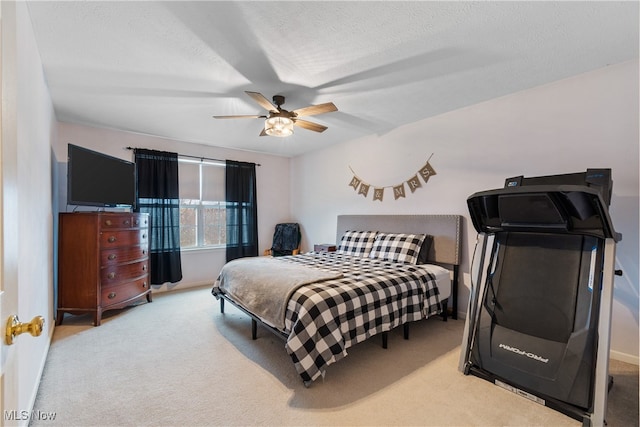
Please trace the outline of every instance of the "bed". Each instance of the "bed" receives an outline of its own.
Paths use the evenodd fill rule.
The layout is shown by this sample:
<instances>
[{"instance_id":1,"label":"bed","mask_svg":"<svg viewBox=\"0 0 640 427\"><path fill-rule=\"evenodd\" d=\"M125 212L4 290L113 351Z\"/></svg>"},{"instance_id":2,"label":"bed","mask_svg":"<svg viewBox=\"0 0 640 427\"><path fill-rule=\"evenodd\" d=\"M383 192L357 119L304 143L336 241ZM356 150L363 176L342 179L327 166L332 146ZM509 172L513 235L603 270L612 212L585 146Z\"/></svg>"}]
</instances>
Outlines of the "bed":
<instances>
[{"instance_id":1,"label":"bed","mask_svg":"<svg viewBox=\"0 0 640 427\"><path fill-rule=\"evenodd\" d=\"M283 339L296 370L307 387L326 372L326 368L346 356L348 348L375 335L382 336L383 347L387 347L387 332L403 325L405 338L409 338L409 323L437 315L446 320L449 306L453 317L457 319L457 294L461 236L461 215L340 215L337 219L336 239L338 248L336 252L310 252L294 256L241 258L225 264L212 289L212 294L219 300L222 314L226 300L252 318L252 339L256 338L257 323L260 323Z\"/></svg>"}]
</instances>

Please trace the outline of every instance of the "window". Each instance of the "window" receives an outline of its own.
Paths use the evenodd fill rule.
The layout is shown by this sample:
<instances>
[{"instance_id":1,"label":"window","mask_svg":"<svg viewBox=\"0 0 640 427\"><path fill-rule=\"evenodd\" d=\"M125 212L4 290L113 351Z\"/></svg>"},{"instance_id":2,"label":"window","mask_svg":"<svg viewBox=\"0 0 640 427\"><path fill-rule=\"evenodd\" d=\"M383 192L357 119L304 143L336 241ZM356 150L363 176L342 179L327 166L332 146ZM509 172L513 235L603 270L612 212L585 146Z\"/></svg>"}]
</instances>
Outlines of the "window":
<instances>
[{"instance_id":1,"label":"window","mask_svg":"<svg viewBox=\"0 0 640 427\"><path fill-rule=\"evenodd\" d=\"M180 227L181 249L190 249L221 246L226 245L226 218L225 185L225 163L209 161L179 158L180 215Z\"/></svg>"}]
</instances>

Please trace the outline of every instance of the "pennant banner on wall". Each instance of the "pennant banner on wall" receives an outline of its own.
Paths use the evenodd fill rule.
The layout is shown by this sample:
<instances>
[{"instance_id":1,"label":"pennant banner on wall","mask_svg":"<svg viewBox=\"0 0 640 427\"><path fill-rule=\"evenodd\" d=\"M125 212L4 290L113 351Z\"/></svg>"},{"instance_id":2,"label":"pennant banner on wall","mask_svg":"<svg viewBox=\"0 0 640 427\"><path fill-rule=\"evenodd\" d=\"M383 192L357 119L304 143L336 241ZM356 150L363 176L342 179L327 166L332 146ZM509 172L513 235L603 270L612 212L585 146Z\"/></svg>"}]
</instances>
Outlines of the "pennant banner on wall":
<instances>
[{"instance_id":1,"label":"pennant banner on wall","mask_svg":"<svg viewBox=\"0 0 640 427\"><path fill-rule=\"evenodd\" d=\"M373 201L383 201L384 191L387 188L392 188L394 199L395 200L406 197L405 182L412 194L418 189L422 187L421 177L425 184L426 184L431 176L436 175L436 171L430 164L430 160L433 155L433 153L429 158L424 166L416 173L411 177L405 181L396 185L382 186L373 186ZM352 168L350 168L353 173L353 177L348 185L354 188L358 195L362 195L366 198L372 185L366 182L356 175Z\"/></svg>"}]
</instances>

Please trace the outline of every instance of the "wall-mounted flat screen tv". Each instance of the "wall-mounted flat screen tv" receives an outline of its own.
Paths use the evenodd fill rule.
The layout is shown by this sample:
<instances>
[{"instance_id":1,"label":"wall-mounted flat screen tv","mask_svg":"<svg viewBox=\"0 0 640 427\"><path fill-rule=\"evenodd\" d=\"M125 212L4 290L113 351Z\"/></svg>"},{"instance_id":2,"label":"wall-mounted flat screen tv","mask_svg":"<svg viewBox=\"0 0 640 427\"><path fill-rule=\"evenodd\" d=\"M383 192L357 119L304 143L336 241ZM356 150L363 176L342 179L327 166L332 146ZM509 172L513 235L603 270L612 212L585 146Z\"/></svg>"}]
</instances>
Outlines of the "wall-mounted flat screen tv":
<instances>
[{"instance_id":1,"label":"wall-mounted flat screen tv","mask_svg":"<svg viewBox=\"0 0 640 427\"><path fill-rule=\"evenodd\" d=\"M136 198L136 175L134 163L110 156L78 146L68 144L68 178L67 204L72 205L109 207L134 207Z\"/></svg>"}]
</instances>

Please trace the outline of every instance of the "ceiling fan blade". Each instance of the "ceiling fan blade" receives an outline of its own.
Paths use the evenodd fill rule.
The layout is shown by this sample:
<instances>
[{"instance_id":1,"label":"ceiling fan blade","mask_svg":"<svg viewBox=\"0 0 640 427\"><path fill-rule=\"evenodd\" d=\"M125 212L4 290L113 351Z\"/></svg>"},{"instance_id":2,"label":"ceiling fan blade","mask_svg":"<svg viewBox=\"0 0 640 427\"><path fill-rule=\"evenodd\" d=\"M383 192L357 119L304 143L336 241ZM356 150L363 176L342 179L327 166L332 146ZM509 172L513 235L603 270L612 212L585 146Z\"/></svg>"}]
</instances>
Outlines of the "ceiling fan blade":
<instances>
[{"instance_id":1,"label":"ceiling fan blade","mask_svg":"<svg viewBox=\"0 0 640 427\"><path fill-rule=\"evenodd\" d=\"M213 118L220 119L229 119L248 118L253 118L251 119L260 118L265 118L268 116L260 115L231 115L227 116L213 116Z\"/></svg>"},{"instance_id":2,"label":"ceiling fan blade","mask_svg":"<svg viewBox=\"0 0 640 427\"><path fill-rule=\"evenodd\" d=\"M337 111L337 107L331 102L317 105L313 105L306 107L294 110L291 112L296 114L296 116L307 116L320 114Z\"/></svg>"},{"instance_id":3,"label":"ceiling fan blade","mask_svg":"<svg viewBox=\"0 0 640 427\"><path fill-rule=\"evenodd\" d=\"M269 111L272 111L277 112L278 108L275 106L266 98L260 93L256 92L245 91L246 94L250 96L253 100L265 109Z\"/></svg>"},{"instance_id":4,"label":"ceiling fan blade","mask_svg":"<svg viewBox=\"0 0 640 427\"><path fill-rule=\"evenodd\" d=\"M305 129L317 132L322 132L324 131L329 127L312 122L304 120L295 120L293 125L296 125Z\"/></svg>"},{"instance_id":5,"label":"ceiling fan blade","mask_svg":"<svg viewBox=\"0 0 640 427\"><path fill-rule=\"evenodd\" d=\"M265 130L264 127L259 135L260 136L268 136L268 135Z\"/></svg>"}]
</instances>

